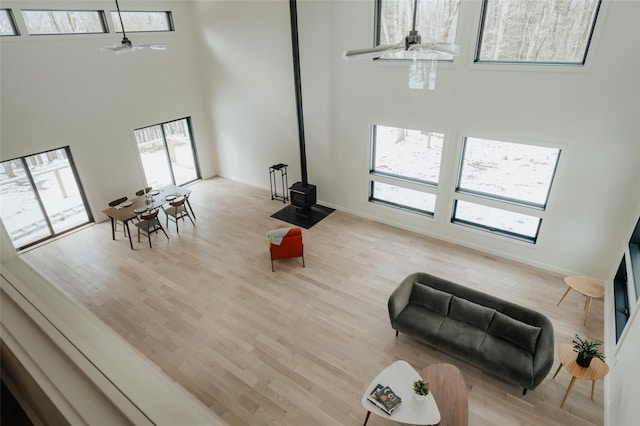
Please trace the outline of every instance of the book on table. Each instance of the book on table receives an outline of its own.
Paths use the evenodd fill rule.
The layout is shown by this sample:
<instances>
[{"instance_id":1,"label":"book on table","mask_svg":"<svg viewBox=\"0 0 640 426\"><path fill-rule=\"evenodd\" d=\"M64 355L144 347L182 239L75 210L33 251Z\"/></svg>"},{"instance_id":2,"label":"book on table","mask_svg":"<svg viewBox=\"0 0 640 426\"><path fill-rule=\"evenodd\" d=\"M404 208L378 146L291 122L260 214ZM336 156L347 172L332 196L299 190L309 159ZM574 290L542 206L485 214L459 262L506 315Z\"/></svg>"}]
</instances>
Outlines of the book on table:
<instances>
[{"instance_id":1,"label":"book on table","mask_svg":"<svg viewBox=\"0 0 640 426\"><path fill-rule=\"evenodd\" d=\"M394 410L398 408L402 402L400 397L388 386L384 386L378 383L373 389L371 393L366 398L387 414L390 415L392 414Z\"/></svg>"}]
</instances>

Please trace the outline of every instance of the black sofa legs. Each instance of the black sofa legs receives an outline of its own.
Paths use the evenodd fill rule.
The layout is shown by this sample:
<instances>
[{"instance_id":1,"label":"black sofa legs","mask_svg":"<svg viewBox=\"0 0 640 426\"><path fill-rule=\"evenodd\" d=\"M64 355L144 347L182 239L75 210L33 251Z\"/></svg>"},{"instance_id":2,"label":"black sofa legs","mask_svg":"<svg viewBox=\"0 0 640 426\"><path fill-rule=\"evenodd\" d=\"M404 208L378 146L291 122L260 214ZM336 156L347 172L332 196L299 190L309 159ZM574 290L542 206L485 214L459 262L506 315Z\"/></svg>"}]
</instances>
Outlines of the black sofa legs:
<instances>
[{"instance_id":1,"label":"black sofa legs","mask_svg":"<svg viewBox=\"0 0 640 426\"><path fill-rule=\"evenodd\" d=\"M395 334L397 338L398 337L398 333L399 333L397 329Z\"/></svg>"},{"instance_id":2,"label":"black sofa legs","mask_svg":"<svg viewBox=\"0 0 640 426\"><path fill-rule=\"evenodd\" d=\"M522 395L526 395L527 391L527 388L523 388L523 392Z\"/></svg>"}]
</instances>

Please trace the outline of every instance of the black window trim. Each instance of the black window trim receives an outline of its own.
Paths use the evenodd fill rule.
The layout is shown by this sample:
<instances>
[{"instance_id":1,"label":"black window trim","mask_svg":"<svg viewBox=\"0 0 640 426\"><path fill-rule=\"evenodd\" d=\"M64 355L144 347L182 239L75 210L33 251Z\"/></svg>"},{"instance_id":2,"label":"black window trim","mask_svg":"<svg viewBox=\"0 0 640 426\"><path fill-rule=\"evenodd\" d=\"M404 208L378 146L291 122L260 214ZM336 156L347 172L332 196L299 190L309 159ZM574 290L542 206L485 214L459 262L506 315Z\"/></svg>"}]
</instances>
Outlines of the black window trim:
<instances>
[{"instance_id":1,"label":"black window trim","mask_svg":"<svg viewBox=\"0 0 640 426\"><path fill-rule=\"evenodd\" d=\"M546 195L544 204L529 202L515 198L507 197L475 190L465 189L460 187L461 183L462 173L467 146L467 139L470 137L466 136L463 139L461 152L455 189L456 193L469 195L489 200L493 200L513 205L529 208L540 211L545 211L548 204L549 199L556 176L560 159L562 152L562 148L553 148L558 150L558 154L556 160L553 171L550 184ZM544 146L532 144L523 144L515 142L499 141L495 142L512 143L523 145L544 147Z\"/></svg>"},{"instance_id":2,"label":"black window trim","mask_svg":"<svg viewBox=\"0 0 640 426\"><path fill-rule=\"evenodd\" d=\"M486 60L479 60L481 50L482 38L484 30L486 13L488 0L483 0L481 9L479 27L473 63L476 64L491 64L529 66L533 65L550 66L585 67L587 58L597 23L600 10L602 4L602 0L598 0L594 13L591 30L588 36L582 60L578 62L566 62L544 61L508 61Z\"/></svg>"},{"instance_id":3,"label":"black window trim","mask_svg":"<svg viewBox=\"0 0 640 426\"><path fill-rule=\"evenodd\" d=\"M0 8L0 10L3 10L7 12L8 18L13 30L13 34L10 34L0 35L0 37L14 37L19 36L21 35L19 29L17 25L13 11L11 8Z\"/></svg>"},{"instance_id":4,"label":"black window trim","mask_svg":"<svg viewBox=\"0 0 640 426\"><path fill-rule=\"evenodd\" d=\"M169 26L169 30L136 30L125 28L126 33L159 33L174 32L175 30L173 15L172 10L121 10L121 13L162 13L166 14ZM115 21L114 24L114 33L122 34L122 31L117 31L115 27ZM111 17L115 12L117 15L117 10L111 10Z\"/></svg>"},{"instance_id":5,"label":"black window trim","mask_svg":"<svg viewBox=\"0 0 640 426\"><path fill-rule=\"evenodd\" d=\"M102 27L103 31L101 32L80 32L58 33L30 33L27 27L27 33L30 37L32 36L36 37L41 36L76 36L80 35L103 34L109 34L110 32L107 22L104 10L100 9L95 10L93 9L30 9L21 9L22 13L31 11L40 12L94 12L98 13Z\"/></svg>"},{"instance_id":6,"label":"black window trim","mask_svg":"<svg viewBox=\"0 0 640 426\"><path fill-rule=\"evenodd\" d=\"M169 154L169 149L165 132L164 125L182 120L186 120L187 126L189 133L195 166L196 178L190 181L183 183L177 186L185 186L201 179L202 178L195 138L191 121L191 116L184 117L159 123L149 125L134 129L134 136L136 131L151 127L159 126L162 134L165 153L165 155L170 173L172 184L176 185L175 175ZM139 150L137 155L140 155ZM136 142L136 149L137 147L137 140Z\"/></svg>"},{"instance_id":7,"label":"black window trim","mask_svg":"<svg viewBox=\"0 0 640 426\"><path fill-rule=\"evenodd\" d=\"M382 0L375 0L374 16L374 33L373 38L374 42L372 47L377 47L380 43L381 14L382 4ZM385 58L379 57L377 58L373 58L373 61L388 62L403 62L412 61L412 59L402 58ZM454 58L439 58L436 60L440 63L454 63ZM430 62L434 59L418 59L418 61L423 62ZM418 31L420 30L416 28Z\"/></svg>"},{"instance_id":8,"label":"black window trim","mask_svg":"<svg viewBox=\"0 0 640 426\"><path fill-rule=\"evenodd\" d=\"M381 199L374 197L374 187L375 183L381 183L391 185L393 185L388 183L372 180L370 180L369 193L368 201L375 204L379 204L398 209L425 216L432 218L434 217L435 212L424 210L402 204L396 203L386 200ZM414 190L416 189L403 187L403 188L408 189Z\"/></svg>"},{"instance_id":9,"label":"black window trim","mask_svg":"<svg viewBox=\"0 0 640 426\"><path fill-rule=\"evenodd\" d=\"M462 219L456 218L456 213L459 199L455 199L450 222L456 224L488 232L497 235L533 244L536 244L542 224L542 218L538 217L538 225L534 236L532 237L502 229L481 224Z\"/></svg>"}]
</instances>

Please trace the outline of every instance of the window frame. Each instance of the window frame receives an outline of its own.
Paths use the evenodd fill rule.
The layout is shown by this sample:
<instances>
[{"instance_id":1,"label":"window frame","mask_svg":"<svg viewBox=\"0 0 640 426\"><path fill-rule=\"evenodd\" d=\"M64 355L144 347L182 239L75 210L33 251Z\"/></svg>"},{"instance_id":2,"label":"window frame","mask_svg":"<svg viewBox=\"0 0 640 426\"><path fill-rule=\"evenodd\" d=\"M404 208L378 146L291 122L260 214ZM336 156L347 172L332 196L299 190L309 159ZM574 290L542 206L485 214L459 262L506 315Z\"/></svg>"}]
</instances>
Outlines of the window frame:
<instances>
[{"instance_id":1,"label":"window frame","mask_svg":"<svg viewBox=\"0 0 640 426\"><path fill-rule=\"evenodd\" d=\"M14 14L12 9L10 8L0 8L0 11L5 11L7 15L8 20L13 30L13 34L0 34L0 37L11 37L20 36L20 32L16 22Z\"/></svg>"},{"instance_id":2,"label":"window frame","mask_svg":"<svg viewBox=\"0 0 640 426\"><path fill-rule=\"evenodd\" d=\"M172 11L158 10L121 10L120 12L123 16L123 22L125 21L124 16L126 14L151 13L162 13L166 16L169 29L165 30L141 30L131 29L125 26L126 33L150 33L167 32L171 32L175 31L175 29ZM117 27L120 23L118 14L118 10L111 10L110 15L113 22L113 31L118 34L122 34L122 29L118 30Z\"/></svg>"},{"instance_id":3,"label":"window frame","mask_svg":"<svg viewBox=\"0 0 640 426\"><path fill-rule=\"evenodd\" d=\"M1 163L12 161L20 161L24 170L26 179L30 185L46 224L49 231L48 235L18 247L15 247L17 251L21 251L48 240L67 234L95 221L87 199L71 150L69 145L61 147L55 148L2 161ZM27 158L60 150L64 150L66 156L69 164L69 167L77 184L78 192L87 216L87 222L85 222L59 232L56 231L47 211L45 204L40 193L37 189L37 183L27 162Z\"/></svg>"},{"instance_id":4,"label":"window frame","mask_svg":"<svg viewBox=\"0 0 640 426\"><path fill-rule=\"evenodd\" d=\"M597 0L597 4L594 11L593 19L591 23L589 35L587 37L581 61L576 62L564 61L543 61L521 60L484 60L480 59L481 54L484 30L485 30L486 17L488 6L488 2L493 0L483 0L480 15L480 19L473 63L476 64L491 64L508 65L525 66L538 65L576 67L584 67L586 62L596 28L598 18L602 5L602 0Z\"/></svg>"},{"instance_id":5,"label":"window frame","mask_svg":"<svg viewBox=\"0 0 640 426\"><path fill-rule=\"evenodd\" d=\"M30 36L57 36L80 35L103 34L109 34L109 29L104 10L82 9L21 9L22 15L27 33ZM102 27L102 31L98 32L57 32L37 33L33 33L29 31L27 20L25 16L25 12L92 12L97 14Z\"/></svg>"},{"instance_id":6,"label":"window frame","mask_svg":"<svg viewBox=\"0 0 640 426\"><path fill-rule=\"evenodd\" d=\"M375 183L379 183L432 195L437 198L437 191L439 183L439 177L442 171L442 159L443 155L441 151L440 162L438 168L438 182L406 176L376 170L376 161L378 126L391 127L397 129L417 131L423 132L417 129L408 129L404 127L386 126L382 125L372 124L370 134L370 145L369 180L368 201L372 203L379 204L403 210L433 218L435 214L435 201L434 204L434 211L424 210L414 207L374 197L375 191L374 192ZM442 151L444 151L444 145L445 133L438 133L442 138ZM429 133L437 133L430 130Z\"/></svg>"},{"instance_id":7,"label":"window frame","mask_svg":"<svg viewBox=\"0 0 640 426\"><path fill-rule=\"evenodd\" d=\"M463 136L462 146L458 160L458 167L455 187L453 193L453 203L450 222L456 224L476 229L498 235L533 244L537 243L542 225L544 213L546 211L553 186L558 173L558 169L563 149L557 146L550 146L543 144L526 143L491 139L477 137ZM510 197L502 196L475 190L460 188L469 138L487 140L502 143L556 149L558 152L549 184L544 204L537 203ZM474 222L456 217L458 206L458 201L489 207L517 214L521 214L537 218L538 222L535 234L531 236Z\"/></svg>"},{"instance_id":8,"label":"window frame","mask_svg":"<svg viewBox=\"0 0 640 426\"><path fill-rule=\"evenodd\" d=\"M380 43L381 38L380 34L382 26L382 2L386 0L375 0L374 15L374 29L373 40L374 42L372 47L377 47ZM440 55L434 55L433 58L416 59L421 62L429 62L436 59L439 62L450 63L454 63L454 56L449 57ZM375 61L388 62L399 61L403 62L412 61L412 59L406 58L390 58L378 57L372 59ZM454 39L454 44L457 40L458 36L458 28L456 23L456 33ZM420 29L416 26L416 30L420 33ZM409 33L401 35L404 37ZM459 14L457 18L459 21ZM462 3L462 0L459 1Z\"/></svg>"},{"instance_id":9,"label":"window frame","mask_svg":"<svg viewBox=\"0 0 640 426\"><path fill-rule=\"evenodd\" d=\"M144 168L144 163L139 148L139 143L135 135L135 132L144 129L159 126L162 136L165 157L169 170L172 184L180 186L185 186L198 180L202 179L200 164L190 115L186 117L183 117L137 128L133 130L133 140L145 181L145 186L149 185L146 172ZM166 133L164 126L171 123L177 122L185 120L189 135L192 153L193 154L194 166L196 177L189 181L178 184L176 183L175 170L174 172L170 156Z\"/></svg>"}]
</instances>

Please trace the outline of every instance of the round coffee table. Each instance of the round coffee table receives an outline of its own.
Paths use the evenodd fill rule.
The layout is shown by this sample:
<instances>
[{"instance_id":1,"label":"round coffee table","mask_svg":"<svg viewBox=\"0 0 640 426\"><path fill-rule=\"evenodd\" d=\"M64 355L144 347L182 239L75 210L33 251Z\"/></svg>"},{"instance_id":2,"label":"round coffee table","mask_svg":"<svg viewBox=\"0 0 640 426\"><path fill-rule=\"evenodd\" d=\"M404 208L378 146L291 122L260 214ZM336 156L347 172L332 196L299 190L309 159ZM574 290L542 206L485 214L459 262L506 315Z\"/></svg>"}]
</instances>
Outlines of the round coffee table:
<instances>
[{"instance_id":1,"label":"round coffee table","mask_svg":"<svg viewBox=\"0 0 640 426\"><path fill-rule=\"evenodd\" d=\"M609 373L609 366L604 362L597 358L593 358L589 367L582 367L576 363L577 354L573 349L572 345L568 344L563 344L558 347L558 352L560 360L560 364L553 377L554 380L563 366L572 376L571 380L560 406L562 408L575 383L576 379L588 380L592 380L591 399L593 399L596 380L601 379Z\"/></svg>"},{"instance_id":2,"label":"round coffee table","mask_svg":"<svg viewBox=\"0 0 640 426\"><path fill-rule=\"evenodd\" d=\"M567 289L557 304L558 307L572 288L587 297L584 310L586 310L583 325L586 325L587 320L589 313L591 302L594 297L599 298L604 296L605 291L604 284L598 279L586 276L574 276L568 276L563 279L567 285Z\"/></svg>"}]
</instances>

